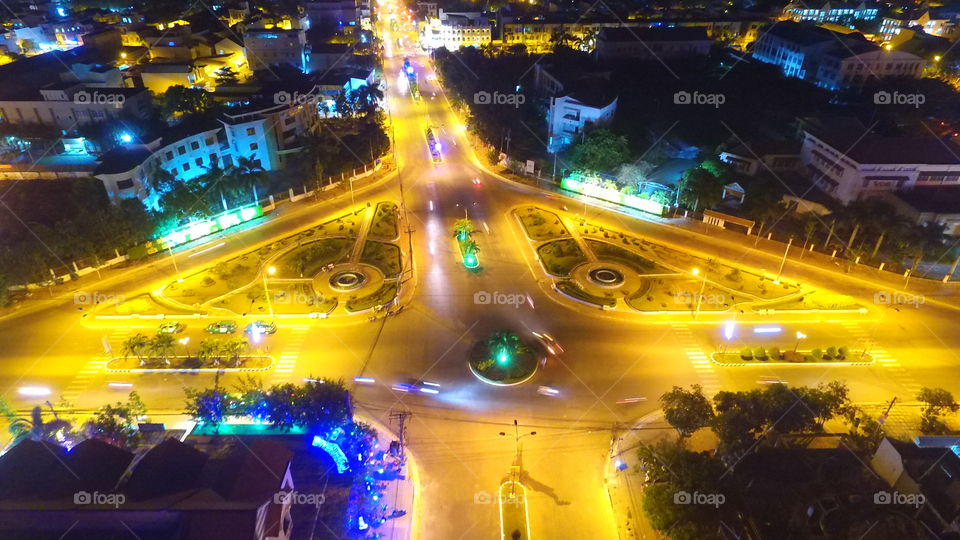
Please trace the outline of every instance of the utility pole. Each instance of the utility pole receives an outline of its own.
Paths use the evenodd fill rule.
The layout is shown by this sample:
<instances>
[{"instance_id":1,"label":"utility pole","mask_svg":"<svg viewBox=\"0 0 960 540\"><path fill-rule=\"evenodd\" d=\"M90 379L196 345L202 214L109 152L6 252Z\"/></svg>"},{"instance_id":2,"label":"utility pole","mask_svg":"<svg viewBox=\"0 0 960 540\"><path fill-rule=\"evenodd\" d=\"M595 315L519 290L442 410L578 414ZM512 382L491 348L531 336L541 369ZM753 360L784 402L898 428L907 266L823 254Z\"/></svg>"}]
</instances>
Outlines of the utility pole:
<instances>
[{"instance_id":1,"label":"utility pole","mask_svg":"<svg viewBox=\"0 0 960 540\"><path fill-rule=\"evenodd\" d=\"M405 421L412 413L408 410L403 409L401 410L390 410L389 417L391 421L396 420L398 425L400 456L402 460L405 458Z\"/></svg>"}]
</instances>

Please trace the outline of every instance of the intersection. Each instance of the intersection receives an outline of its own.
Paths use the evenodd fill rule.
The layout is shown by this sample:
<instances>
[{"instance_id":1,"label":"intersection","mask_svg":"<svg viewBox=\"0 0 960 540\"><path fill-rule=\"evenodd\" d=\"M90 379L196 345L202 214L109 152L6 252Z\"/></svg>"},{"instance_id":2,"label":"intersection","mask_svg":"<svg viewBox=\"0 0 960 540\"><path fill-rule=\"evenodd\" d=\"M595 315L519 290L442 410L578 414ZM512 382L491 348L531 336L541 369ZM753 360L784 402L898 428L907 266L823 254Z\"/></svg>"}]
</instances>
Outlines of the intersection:
<instances>
[{"instance_id":1,"label":"intersection","mask_svg":"<svg viewBox=\"0 0 960 540\"><path fill-rule=\"evenodd\" d=\"M518 451L508 433L515 418L524 429L538 433L519 442L520 482L525 486L532 536L546 538L616 538L616 528L603 477L613 440L638 419L656 410L658 396L675 385L702 384L706 393L747 389L775 380L798 386L844 379L857 402L912 401L921 386L941 386L955 392L960 338L952 327L951 299L903 308L872 303L878 284L813 262L788 263L785 278L850 295L868 308L865 313L744 314L737 317L733 348L746 344L792 346L797 332L818 346L845 344L876 359L869 367L820 365L723 367L708 360L721 345L730 315L675 313L655 316L604 311L572 303L555 293L510 210L531 203L574 219L579 202L499 178L481 166L433 74L429 59L410 50L392 51L395 38L383 28L388 105L395 136L396 169L375 183L321 204L307 200L285 206L258 225L122 271L83 290L104 297L132 297L153 291L178 277L271 243L339 215L385 201L401 201L403 230L399 241L407 269L399 299L403 313L370 321L368 314L323 319L279 318L277 334L264 337L263 347L277 361L273 368L256 374L269 384L320 376L347 380L360 409L388 424L390 411L408 410L407 444L422 470L420 535L429 538L488 538L499 526L498 504L489 500L509 478ZM156 422L177 416L183 405L182 386L212 386L213 373L109 373L103 366L131 334L152 334L161 321L141 318L105 319L69 293L43 300L44 308L0 320L5 396L17 410L61 397L77 410L88 411L138 390ZM544 365L530 383L510 388L491 387L474 378L466 368L467 349L477 340L500 328L553 334L566 351ZM737 252L728 236L707 236L657 220L637 220L597 205L586 208L587 219L696 254L714 255L749 268L771 271L779 257L744 241ZM476 224L482 267L477 273L464 269L452 238L452 223L466 215ZM404 56L410 56L420 75L422 101L394 91ZM391 387L406 379L429 379L442 385L438 395L404 394ZM188 346L201 340L203 328L220 317L183 318ZM443 163L431 162L425 131L436 127L443 150ZM521 304L477 303L474 297L480 293L529 297ZM48 398L17 394L22 387L49 387ZM242 373L226 373L220 381L229 388ZM775 336L755 332L757 327L778 326ZM558 389L556 396L537 393L540 385ZM369 377L373 382L355 384L354 377Z\"/></svg>"}]
</instances>

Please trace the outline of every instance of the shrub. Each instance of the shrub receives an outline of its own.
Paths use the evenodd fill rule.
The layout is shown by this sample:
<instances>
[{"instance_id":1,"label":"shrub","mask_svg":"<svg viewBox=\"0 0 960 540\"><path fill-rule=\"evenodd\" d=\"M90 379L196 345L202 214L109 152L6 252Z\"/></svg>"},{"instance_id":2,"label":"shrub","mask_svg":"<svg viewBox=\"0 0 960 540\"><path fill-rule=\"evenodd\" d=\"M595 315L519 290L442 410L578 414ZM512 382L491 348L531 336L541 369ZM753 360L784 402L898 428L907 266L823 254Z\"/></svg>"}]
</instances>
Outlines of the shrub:
<instances>
[{"instance_id":1,"label":"shrub","mask_svg":"<svg viewBox=\"0 0 960 540\"><path fill-rule=\"evenodd\" d=\"M752 349L748 346L746 346L741 349L740 355L743 360L749 360L753 359L753 353Z\"/></svg>"},{"instance_id":2,"label":"shrub","mask_svg":"<svg viewBox=\"0 0 960 540\"><path fill-rule=\"evenodd\" d=\"M831 358L836 358L838 357L837 348L833 346L830 346L826 351L826 355Z\"/></svg>"},{"instance_id":3,"label":"shrub","mask_svg":"<svg viewBox=\"0 0 960 540\"><path fill-rule=\"evenodd\" d=\"M766 360L767 358L767 353L763 347L756 347L754 350L754 357L759 360Z\"/></svg>"},{"instance_id":4,"label":"shrub","mask_svg":"<svg viewBox=\"0 0 960 540\"><path fill-rule=\"evenodd\" d=\"M849 350L846 346L842 346L837 349L838 358L841 359L845 358L849 354Z\"/></svg>"},{"instance_id":5,"label":"shrub","mask_svg":"<svg viewBox=\"0 0 960 540\"><path fill-rule=\"evenodd\" d=\"M777 361L781 359L781 353L778 347L771 347L767 352L768 356L770 360Z\"/></svg>"},{"instance_id":6,"label":"shrub","mask_svg":"<svg viewBox=\"0 0 960 540\"><path fill-rule=\"evenodd\" d=\"M216 283L214 279L209 276L205 276L201 282L202 286L206 287L210 287L214 285Z\"/></svg>"},{"instance_id":7,"label":"shrub","mask_svg":"<svg viewBox=\"0 0 960 540\"><path fill-rule=\"evenodd\" d=\"M817 361L819 361L823 359L823 352L820 348L816 348L812 350L811 349L810 356L812 357Z\"/></svg>"}]
</instances>

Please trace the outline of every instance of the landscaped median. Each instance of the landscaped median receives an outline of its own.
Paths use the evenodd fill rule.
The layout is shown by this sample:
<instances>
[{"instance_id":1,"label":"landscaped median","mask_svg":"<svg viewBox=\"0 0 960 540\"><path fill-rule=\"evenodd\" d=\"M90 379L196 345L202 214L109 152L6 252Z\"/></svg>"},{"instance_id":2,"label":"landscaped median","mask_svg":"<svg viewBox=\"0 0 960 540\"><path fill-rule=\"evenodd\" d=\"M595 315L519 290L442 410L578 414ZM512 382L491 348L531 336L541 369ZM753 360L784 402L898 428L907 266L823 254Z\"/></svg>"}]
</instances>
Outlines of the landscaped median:
<instances>
[{"instance_id":1,"label":"landscaped median","mask_svg":"<svg viewBox=\"0 0 960 540\"><path fill-rule=\"evenodd\" d=\"M131 358L127 357L115 358L109 361L105 368L107 372L142 373L165 372L250 372L267 370L274 365L274 358L268 355L254 356L241 355L233 359L198 359L196 355L191 356L172 356L164 358Z\"/></svg>"},{"instance_id":2,"label":"landscaped median","mask_svg":"<svg viewBox=\"0 0 960 540\"><path fill-rule=\"evenodd\" d=\"M813 365L854 366L871 365L874 361L873 357L865 351L857 352L850 352L846 346L836 347L832 346L825 349L816 348L804 351L790 350L783 351L777 347L751 347L747 346L737 351L714 352L711 356L712 361L717 365L731 367L755 365Z\"/></svg>"},{"instance_id":3,"label":"landscaped median","mask_svg":"<svg viewBox=\"0 0 960 540\"><path fill-rule=\"evenodd\" d=\"M469 354L468 366L472 374L483 382L497 386L512 386L521 384L532 378L535 373L541 357L539 348L535 345L524 341L516 334L507 330L502 330L493 333L490 337L475 343Z\"/></svg>"}]
</instances>

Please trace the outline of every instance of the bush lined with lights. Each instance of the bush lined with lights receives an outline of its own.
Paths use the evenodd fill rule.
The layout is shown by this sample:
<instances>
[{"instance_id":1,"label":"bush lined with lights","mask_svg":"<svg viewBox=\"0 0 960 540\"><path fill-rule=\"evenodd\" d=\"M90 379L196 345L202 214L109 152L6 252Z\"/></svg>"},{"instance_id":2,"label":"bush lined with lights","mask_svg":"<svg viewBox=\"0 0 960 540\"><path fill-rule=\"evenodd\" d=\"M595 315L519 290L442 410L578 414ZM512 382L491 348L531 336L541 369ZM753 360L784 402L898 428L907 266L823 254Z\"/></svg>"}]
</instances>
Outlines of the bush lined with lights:
<instances>
[{"instance_id":1,"label":"bush lined with lights","mask_svg":"<svg viewBox=\"0 0 960 540\"><path fill-rule=\"evenodd\" d=\"M470 351L469 365L477 375L492 382L500 384L508 384L520 382L530 377L536 369L540 355L540 351L538 347L521 339L518 335L508 330L502 330L496 332L488 338L477 342Z\"/></svg>"},{"instance_id":2,"label":"bush lined with lights","mask_svg":"<svg viewBox=\"0 0 960 540\"><path fill-rule=\"evenodd\" d=\"M472 222L468 219L464 218L457 221L454 225L454 238L456 239L462 258L464 266L469 269L475 269L479 267L479 261L478 254L480 250L479 246L472 236L474 229Z\"/></svg>"}]
</instances>

